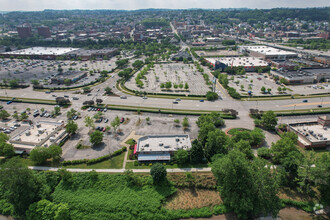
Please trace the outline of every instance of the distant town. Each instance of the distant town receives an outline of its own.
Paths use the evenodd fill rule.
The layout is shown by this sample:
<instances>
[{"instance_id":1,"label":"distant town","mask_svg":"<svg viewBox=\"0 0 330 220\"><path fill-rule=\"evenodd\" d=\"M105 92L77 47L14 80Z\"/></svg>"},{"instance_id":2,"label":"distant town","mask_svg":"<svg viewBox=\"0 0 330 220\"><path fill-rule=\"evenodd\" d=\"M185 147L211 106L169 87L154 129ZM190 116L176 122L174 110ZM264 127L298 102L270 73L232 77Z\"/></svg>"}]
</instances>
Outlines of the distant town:
<instances>
[{"instance_id":1,"label":"distant town","mask_svg":"<svg viewBox=\"0 0 330 220\"><path fill-rule=\"evenodd\" d=\"M318 8L234 9L195 9L183 10L151 9L127 11L123 10L51 10L24 12L0 12L0 215L21 219L171 219L198 218L245 219L328 219L330 214L329 186L330 142L330 7Z\"/></svg>"}]
</instances>

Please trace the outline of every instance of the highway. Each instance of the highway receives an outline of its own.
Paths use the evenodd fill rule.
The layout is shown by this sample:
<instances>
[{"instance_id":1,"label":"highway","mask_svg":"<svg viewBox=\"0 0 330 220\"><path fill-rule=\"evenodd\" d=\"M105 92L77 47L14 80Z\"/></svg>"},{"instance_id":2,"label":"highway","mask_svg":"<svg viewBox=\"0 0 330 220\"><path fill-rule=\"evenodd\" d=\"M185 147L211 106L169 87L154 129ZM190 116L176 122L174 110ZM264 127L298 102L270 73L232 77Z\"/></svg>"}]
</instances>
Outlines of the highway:
<instances>
[{"instance_id":1,"label":"highway","mask_svg":"<svg viewBox=\"0 0 330 220\"><path fill-rule=\"evenodd\" d=\"M127 99L122 99L118 97L124 94L112 86L114 86L118 76L114 76L109 78L107 81L94 87L90 96L83 94L74 94L74 91L54 92L47 94L45 92L33 91L32 87L16 90L4 89L0 90L0 96L7 97L26 98L39 99L54 100L58 97L66 95L69 95L73 107L80 108L84 101L100 98L103 100L103 104L110 104L143 107L165 108L174 109L201 110L208 110L219 111L226 108L234 109L239 112L248 112L250 108L255 108L266 111L267 110L285 110L302 109L317 108L318 104L323 106L323 108L330 107L330 97L316 98L308 98L308 103L303 103L301 99L274 100L268 101L238 101L231 98L221 86L222 85L217 84L218 89L222 92L222 100L212 101L213 102L207 101L201 102L198 100L182 100L177 104L173 104L174 99L154 98L143 99L142 97L138 97L125 94L127 97ZM119 95L117 96L103 96L105 86L113 88L113 91ZM80 100L72 100L72 97L78 97Z\"/></svg>"}]
</instances>

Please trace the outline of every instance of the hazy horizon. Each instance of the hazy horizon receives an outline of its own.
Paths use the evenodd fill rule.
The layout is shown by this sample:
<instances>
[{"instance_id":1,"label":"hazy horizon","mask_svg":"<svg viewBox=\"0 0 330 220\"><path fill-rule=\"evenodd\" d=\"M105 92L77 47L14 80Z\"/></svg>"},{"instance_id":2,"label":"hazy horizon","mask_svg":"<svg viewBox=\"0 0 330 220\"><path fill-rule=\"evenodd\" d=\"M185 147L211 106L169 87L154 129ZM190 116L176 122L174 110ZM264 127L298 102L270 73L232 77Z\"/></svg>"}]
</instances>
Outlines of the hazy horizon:
<instances>
[{"instance_id":1,"label":"hazy horizon","mask_svg":"<svg viewBox=\"0 0 330 220\"><path fill-rule=\"evenodd\" d=\"M20 11L41 11L49 9L58 10L126 10L153 9L192 9L196 8L201 9L211 9L244 8L254 9L287 8L296 8L319 7L326 7L330 6L330 2L327 0L316 0L312 1L306 0L294 0L290 1L284 0L279 0L275 1L271 0L234 0L230 1L220 0L182 0L178 1L174 0L163 1L145 0L129 0L125 1L119 0L59 0L55 1L41 0L26 0L22 2L21 0L2 0L1 9L2 12Z\"/></svg>"}]
</instances>

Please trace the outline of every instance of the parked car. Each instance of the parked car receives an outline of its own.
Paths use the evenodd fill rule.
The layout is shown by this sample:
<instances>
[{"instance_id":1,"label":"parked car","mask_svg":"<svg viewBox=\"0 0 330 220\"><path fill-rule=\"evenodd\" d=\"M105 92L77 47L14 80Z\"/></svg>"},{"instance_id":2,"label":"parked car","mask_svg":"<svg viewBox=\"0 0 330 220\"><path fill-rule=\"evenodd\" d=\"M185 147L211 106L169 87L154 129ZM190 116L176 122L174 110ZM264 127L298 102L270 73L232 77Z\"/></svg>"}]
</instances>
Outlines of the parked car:
<instances>
[{"instance_id":1,"label":"parked car","mask_svg":"<svg viewBox=\"0 0 330 220\"><path fill-rule=\"evenodd\" d=\"M7 101L7 105L11 104L13 102L11 101Z\"/></svg>"},{"instance_id":2,"label":"parked car","mask_svg":"<svg viewBox=\"0 0 330 220\"><path fill-rule=\"evenodd\" d=\"M120 123L123 123L125 120L126 119L122 117L120 120Z\"/></svg>"},{"instance_id":3,"label":"parked car","mask_svg":"<svg viewBox=\"0 0 330 220\"><path fill-rule=\"evenodd\" d=\"M109 120L108 119L104 119L104 121L106 124Z\"/></svg>"},{"instance_id":4,"label":"parked car","mask_svg":"<svg viewBox=\"0 0 330 220\"><path fill-rule=\"evenodd\" d=\"M107 112L107 111L106 107L103 111L103 112Z\"/></svg>"}]
</instances>

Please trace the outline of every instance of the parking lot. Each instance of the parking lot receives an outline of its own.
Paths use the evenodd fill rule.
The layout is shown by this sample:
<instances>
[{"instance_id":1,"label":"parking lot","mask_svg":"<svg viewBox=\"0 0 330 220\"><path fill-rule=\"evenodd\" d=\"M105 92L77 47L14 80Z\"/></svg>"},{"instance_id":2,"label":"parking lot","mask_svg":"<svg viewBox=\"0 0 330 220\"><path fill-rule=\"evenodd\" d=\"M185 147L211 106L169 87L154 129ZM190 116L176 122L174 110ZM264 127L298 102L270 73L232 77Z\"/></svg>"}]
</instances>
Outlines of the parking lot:
<instances>
[{"instance_id":1,"label":"parking lot","mask_svg":"<svg viewBox=\"0 0 330 220\"><path fill-rule=\"evenodd\" d=\"M75 135L64 144L62 157L66 160L70 160L88 158L88 159L95 158L114 152L122 147L122 143L134 130L137 135L148 135L171 134L189 134L191 139L197 138L198 130L196 123L195 123L198 117L193 116L189 116L189 123L190 125L185 131L181 125L184 116L180 116L164 114L142 113L140 115L135 112L131 112L107 110L106 112L102 112L102 122L95 122L95 128L100 127L100 130L108 127L117 115L121 120L124 119L115 133L112 127L111 132L104 131L104 136L103 143L95 147L92 147L89 141L89 137L90 129L85 126L84 118L87 116L93 117L98 111L92 111L76 109L79 113L75 121L78 125L78 130ZM53 112L54 106L46 105L13 103L7 106L5 102L0 102L0 105L4 106L4 109L12 115L16 110L19 114L27 109L31 110L28 112L29 118L34 124L41 121L52 122L67 122L67 113L70 109L61 108L61 115L53 118L37 115L39 116L33 117L35 109L41 112L41 108L48 112ZM18 122L21 126L17 127L9 134L12 138L28 128L29 124L27 123ZM17 122L11 117L6 121L0 121L0 127L3 127L7 129L14 125ZM77 149L78 144L85 146L90 146L85 149ZM180 123L178 124L174 123L174 119L179 119ZM149 117L149 121L145 120Z\"/></svg>"},{"instance_id":2,"label":"parking lot","mask_svg":"<svg viewBox=\"0 0 330 220\"><path fill-rule=\"evenodd\" d=\"M137 87L136 83L135 78L139 72L138 72L125 83L127 87L133 90L144 91L152 93L174 93L185 94L204 95L210 90L209 85L207 85L203 77L202 73L198 72L196 68L193 64L173 63L171 64L155 64L153 69L150 69L146 75L145 74L146 79L142 79L144 86L141 88ZM161 89L161 83L172 82L172 87L168 92L165 88ZM188 83L189 88L188 92L184 90L185 83ZM178 85L182 84L184 88L174 88L174 84Z\"/></svg>"},{"instance_id":3,"label":"parking lot","mask_svg":"<svg viewBox=\"0 0 330 220\"><path fill-rule=\"evenodd\" d=\"M268 93L264 94L261 91L261 87L266 87L266 93L269 87L271 90L270 95L289 94L309 94L326 93L330 93L330 86L328 83L324 83L305 85L289 85L287 86L279 84L276 84L274 80L267 74L259 74L254 72L252 73L247 73L242 76L228 76L229 82L229 86L234 88L242 95L247 95L248 91L252 91L252 94L257 96L264 95L268 95ZM286 88L285 92L279 92L277 87ZM243 85L243 90L241 90L241 85Z\"/></svg>"},{"instance_id":4,"label":"parking lot","mask_svg":"<svg viewBox=\"0 0 330 220\"><path fill-rule=\"evenodd\" d=\"M47 85L52 77L57 77L59 66L63 71L63 76L67 75L71 72L73 75L69 78L75 78L74 74L75 74L78 75L86 71L88 74L87 78L85 77L78 81L75 85L82 84L86 84L90 82L96 80L94 79L100 75L98 74L93 75L104 70L109 71L116 67L115 61L118 59L115 57L109 60L97 61L67 61L45 60L32 60L26 59L22 60L16 59L0 59L0 80L6 80L17 79L21 82L30 83L31 80L38 80L42 84ZM51 87L57 86L57 84L52 84ZM62 87L66 86L63 83ZM89 72L92 71L92 74Z\"/></svg>"}]
</instances>

